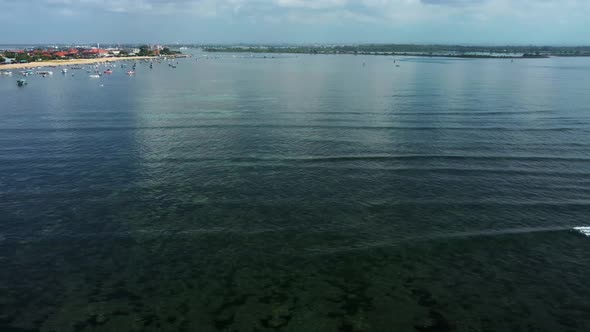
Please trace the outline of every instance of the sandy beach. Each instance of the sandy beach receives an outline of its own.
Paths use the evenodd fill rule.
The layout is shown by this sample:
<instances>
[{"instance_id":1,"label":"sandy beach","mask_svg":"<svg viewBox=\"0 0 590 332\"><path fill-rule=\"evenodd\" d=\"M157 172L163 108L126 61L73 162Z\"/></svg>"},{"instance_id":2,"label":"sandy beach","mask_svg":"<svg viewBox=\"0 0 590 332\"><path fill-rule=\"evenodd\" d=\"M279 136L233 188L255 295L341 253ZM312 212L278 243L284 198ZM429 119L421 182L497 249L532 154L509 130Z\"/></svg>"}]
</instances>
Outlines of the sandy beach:
<instances>
[{"instance_id":1,"label":"sandy beach","mask_svg":"<svg viewBox=\"0 0 590 332\"><path fill-rule=\"evenodd\" d=\"M111 62L121 61L128 60L141 60L145 59L158 58L151 56L135 56L133 57L104 58L88 59L60 60L52 60L39 62L27 63L12 64L4 65L0 65L0 70L17 69L23 69L44 67L57 66L82 65Z\"/></svg>"}]
</instances>

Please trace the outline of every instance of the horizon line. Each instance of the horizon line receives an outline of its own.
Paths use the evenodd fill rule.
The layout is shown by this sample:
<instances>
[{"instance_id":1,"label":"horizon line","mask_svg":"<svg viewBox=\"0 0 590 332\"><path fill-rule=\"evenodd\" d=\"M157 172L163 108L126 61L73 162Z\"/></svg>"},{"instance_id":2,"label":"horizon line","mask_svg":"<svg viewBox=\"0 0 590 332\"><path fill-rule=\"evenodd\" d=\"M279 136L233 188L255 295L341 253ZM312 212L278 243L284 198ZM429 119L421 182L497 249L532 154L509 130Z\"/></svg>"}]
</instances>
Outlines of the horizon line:
<instances>
[{"instance_id":1,"label":"horizon line","mask_svg":"<svg viewBox=\"0 0 590 332\"><path fill-rule=\"evenodd\" d=\"M529 44L519 43L495 43L491 44L481 43L449 43L445 42L437 43L406 43L384 42L293 42L204 42L149 42L145 41L139 42L104 42L42 42L20 43L0 43L0 46L6 46L59 45L90 44L89 45L97 44L114 45L118 44L129 45L139 45L143 44L150 45L154 44L165 45L198 45L207 46L214 45L219 46L234 45L257 46L287 45L294 46L309 46L316 45L325 46L344 45L348 46L363 45L393 45L440 46L452 46L475 47L590 47L590 44L537 44L533 43Z\"/></svg>"}]
</instances>

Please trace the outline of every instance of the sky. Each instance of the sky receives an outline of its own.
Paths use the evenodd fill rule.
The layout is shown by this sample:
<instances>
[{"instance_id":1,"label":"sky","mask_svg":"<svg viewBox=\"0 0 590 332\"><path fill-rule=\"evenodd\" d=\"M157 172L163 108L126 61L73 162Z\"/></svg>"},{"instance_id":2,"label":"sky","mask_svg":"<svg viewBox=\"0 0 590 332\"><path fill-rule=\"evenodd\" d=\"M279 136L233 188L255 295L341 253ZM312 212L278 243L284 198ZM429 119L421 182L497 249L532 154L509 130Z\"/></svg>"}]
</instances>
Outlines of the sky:
<instances>
[{"instance_id":1,"label":"sky","mask_svg":"<svg viewBox=\"0 0 590 332\"><path fill-rule=\"evenodd\" d=\"M590 0L0 0L1 44L60 43L228 43L415 43L505 45L590 45Z\"/></svg>"}]
</instances>

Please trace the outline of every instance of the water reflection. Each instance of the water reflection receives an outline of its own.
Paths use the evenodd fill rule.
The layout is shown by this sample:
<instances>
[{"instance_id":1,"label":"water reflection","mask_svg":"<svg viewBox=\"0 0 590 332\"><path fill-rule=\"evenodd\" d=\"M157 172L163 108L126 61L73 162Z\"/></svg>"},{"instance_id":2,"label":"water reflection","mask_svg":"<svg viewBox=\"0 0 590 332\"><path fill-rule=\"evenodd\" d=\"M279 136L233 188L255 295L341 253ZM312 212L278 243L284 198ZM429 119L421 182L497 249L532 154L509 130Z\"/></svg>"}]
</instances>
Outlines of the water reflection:
<instances>
[{"instance_id":1,"label":"water reflection","mask_svg":"<svg viewBox=\"0 0 590 332\"><path fill-rule=\"evenodd\" d=\"M582 110L590 101L576 71L558 69L561 60L551 59L551 68L539 67L533 62L429 60L403 61L397 68L389 57L305 56L285 59L218 59L180 62L176 70L162 64L151 69L139 63L136 77L115 74L99 83L80 76L54 77L51 82L33 79L30 86L6 97L5 122L0 123L0 223L0 283L5 295L0 300L0 328L51 331L141 330L150 331L297 330L383 331L392 329L424 331L533 329L553 331L588 327L586 280L590 267L582 263L590 245L586 237L568 230L582 221L589 212L588 124ZM566 297L579 312L550 306ZM0 80L0 92L12 89Z\"/></svg>"}]
</instances>

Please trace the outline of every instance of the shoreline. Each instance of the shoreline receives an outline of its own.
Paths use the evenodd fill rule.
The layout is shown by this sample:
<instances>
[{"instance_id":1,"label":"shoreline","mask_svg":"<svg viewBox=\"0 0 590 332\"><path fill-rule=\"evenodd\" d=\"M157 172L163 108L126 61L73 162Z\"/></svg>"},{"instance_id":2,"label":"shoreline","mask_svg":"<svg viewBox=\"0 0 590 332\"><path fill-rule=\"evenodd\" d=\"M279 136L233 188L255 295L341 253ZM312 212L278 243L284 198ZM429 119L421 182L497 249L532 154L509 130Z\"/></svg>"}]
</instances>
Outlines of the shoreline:
<instances>
[{"instance_id":1,"label":"shoreline","mask_svg":"<svg viewBox=\"0 0 590 332\"><path fill-rule=\"evenodd\" d=\"M268 51L234 50L225 50L218 49L214 50L206 50L205 53L236 53L265 54L294 54L317 55L343 55L366 56L392 56L415 57L446 58L477 59L545 59L558 56L550 55L523 55L519 56L513 55L494 55L472 54L434 54L418 53L396 52L387 53L375 52L374 53L368 52L343 52L339 53L327 52L322 53L306 52L297 52L283 51L279 52L272 51Z\"/></svg>"},{"instance_id":2,"label":"shoreline","mask_svg":"<svg viewBox=\"0 0 590 332\"><path fill-rule=\"evenodd\" d=\"M80 65L84 65L104 63L114 62L121 61L130 60L134 60L155 59L160 57L154 56L135 56L131 57L103 58L84 59L62 60L53 60L37 62L0 65L0 71L8 69L25 69L45 67L59 66Z\"/></svg>"}]
</instances>

